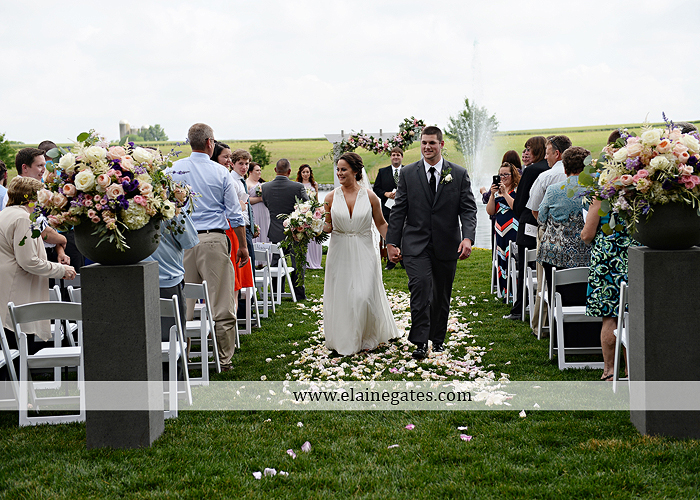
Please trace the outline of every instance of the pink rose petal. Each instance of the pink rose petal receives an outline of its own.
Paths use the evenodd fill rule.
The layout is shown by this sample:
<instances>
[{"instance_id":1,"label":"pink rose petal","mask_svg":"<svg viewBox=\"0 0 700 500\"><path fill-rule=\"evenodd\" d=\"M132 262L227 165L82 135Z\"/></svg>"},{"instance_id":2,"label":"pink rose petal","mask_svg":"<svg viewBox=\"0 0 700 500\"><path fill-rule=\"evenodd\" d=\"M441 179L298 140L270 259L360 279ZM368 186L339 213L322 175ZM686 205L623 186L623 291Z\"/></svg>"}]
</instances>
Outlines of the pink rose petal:
<instances>
[{"instance_id":1,"label":"pink rose petal","mask_svg":"<svg viewBox=\"0 0 700 500\"><path fill-rule=\"evenodd\" d=\"M466 441L471 441L472 437L471 435L461 434L460 437L461 440Z\"/></svg>"},{"instance_id":2,"label":"pink rose petal","mask_svg":"<svg viewBox=\"0 0 700 500\"><path fill-rule=\"evenodd\" d=\"M415 427L415 425L413 424L409 424L404 427L409 430L413 430Z\"/></svg>"},{"instance_id":3,"label":"pink rose petal","mask_svg":"<svg viewBox=\"0 0 700 500\"><path fill-rule=\"evenodd\" d=\"M304 452L308 452L311 450L311 446L310 442L307 441L302 445L301 450Z\"/></svg>"},{"instance_id":4,"label":"pink rose petal","mask_svg":"<svg viewBox=\"0 0 700 500\"><path fill-rule=\"evenodd\" d=\"M389 446L388 445L388 449L397 448L400 446L398 444L394 444Z\"/></svg>"},{"instance_id":5,"label":"pink rose petal","mask_svg":"<svg viewBox=\"0 0 700 500\"><path fill-rule=\"evenodd\" d=\"M289 455L294 459L296 459L297 456L293 450L294 449L289 449L285 452Z\"/></svg>"}]
</instances>

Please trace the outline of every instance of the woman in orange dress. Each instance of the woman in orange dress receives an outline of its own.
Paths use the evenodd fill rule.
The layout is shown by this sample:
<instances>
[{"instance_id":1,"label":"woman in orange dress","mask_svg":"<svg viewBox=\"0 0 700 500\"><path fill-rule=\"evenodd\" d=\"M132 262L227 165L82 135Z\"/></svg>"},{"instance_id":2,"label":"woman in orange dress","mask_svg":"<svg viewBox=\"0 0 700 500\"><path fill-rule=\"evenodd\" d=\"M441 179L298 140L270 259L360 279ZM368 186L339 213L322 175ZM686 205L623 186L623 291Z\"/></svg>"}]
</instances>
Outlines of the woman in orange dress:
<instances>
[{"instance_id":1,"label":"woman in orange dress","mask_svg":"<svg viewBox=\"0 0 700 500\"><path fill-rule=\"evenodd\" d=\"M231 259L235 272L235 277L234 294L235 304L238 304L239 289L253 287L255 286L250 264L240 269L236 264L236 256L239 245L236 237L232 228L229 228L226 233L231 243ZM224 166L230 171L233 169L232 152L229 146L223 143L217 141L211 159L216 162ZM247 213L247 198L242 201L240 192L242 192L247 196L242 184L238 181L234 180L234 186L237 191L237 195L242 207L242 212Z\"/></svg>"}]
</instances>

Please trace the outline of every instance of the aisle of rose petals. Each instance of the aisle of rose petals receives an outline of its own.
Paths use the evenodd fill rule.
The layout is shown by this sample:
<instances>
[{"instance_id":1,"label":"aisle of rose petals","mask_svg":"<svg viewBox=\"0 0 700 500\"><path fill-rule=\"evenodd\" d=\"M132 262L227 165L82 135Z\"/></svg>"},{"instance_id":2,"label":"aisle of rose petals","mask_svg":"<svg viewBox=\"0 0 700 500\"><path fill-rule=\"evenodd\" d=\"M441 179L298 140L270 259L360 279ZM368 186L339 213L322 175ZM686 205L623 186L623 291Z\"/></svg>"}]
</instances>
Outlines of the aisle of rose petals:
<instances>
[{"instance_id":1,"label":"aisle of rose petals","mask_svg":"<svg viewBox=\"0 0 700 500\"><path fill-rule=\"evenodd\" d=\"M315 321L318 327L311 333L306 345L293 344L300 349L291 352L293 359L287 364L290 368L286 376L287 380L309 381L356 380L366 381L381 380L461 380L475 382L478 387L497 381L508 382L508 374L497 374L482 367L482 358L488 349L477 344L477 335L472 333L472 325L463 318L460 309L475 304L476 297L453 297L448 327L448 335L445 343L446 349L443 353L430 353L429 357L419 362L412 359L410 355L414 347L407 339L410 322L409 296L406 292L389 290L387 294L401 338L388 344L384 344L372 351L363 351L352 356L336 357L324 344L322 299L316 299L309 305L302 303L297 304L303 322ZM474 317L479 313L469 313L475 324L479 323ZM493 404L501 403L497 394L490 394L498 400Z\"/></svg>"}]
</instances>

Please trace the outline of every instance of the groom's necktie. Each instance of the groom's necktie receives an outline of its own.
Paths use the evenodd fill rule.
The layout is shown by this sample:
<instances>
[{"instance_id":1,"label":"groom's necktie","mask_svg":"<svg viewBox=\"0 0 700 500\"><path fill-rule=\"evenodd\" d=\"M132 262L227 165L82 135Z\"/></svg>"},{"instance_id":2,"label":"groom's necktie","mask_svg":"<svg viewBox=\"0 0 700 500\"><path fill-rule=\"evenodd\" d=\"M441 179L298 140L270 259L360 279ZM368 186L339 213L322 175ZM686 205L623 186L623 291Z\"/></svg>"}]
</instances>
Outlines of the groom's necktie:
<instances>
[{"instance_id":1,"label":"groom's necktie","mask_svg":"<svg viewBox=\"0 0 700 500\"><path fill-rule=\"evenodd\" d=\"M429 181L429 185L431 192L431 199L434 199L437 190L436 171L435 167L431 166L429 170L430 176Z\"/></svg>"}]
</instances>

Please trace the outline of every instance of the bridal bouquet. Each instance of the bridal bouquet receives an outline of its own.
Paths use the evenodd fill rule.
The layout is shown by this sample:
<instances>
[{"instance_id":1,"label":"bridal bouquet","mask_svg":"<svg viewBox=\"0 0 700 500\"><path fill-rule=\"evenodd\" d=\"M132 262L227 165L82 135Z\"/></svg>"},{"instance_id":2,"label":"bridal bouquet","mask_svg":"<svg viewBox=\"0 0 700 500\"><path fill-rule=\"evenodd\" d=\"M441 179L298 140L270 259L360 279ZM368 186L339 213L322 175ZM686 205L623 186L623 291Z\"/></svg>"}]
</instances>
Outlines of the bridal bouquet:
<instances>
[{"instance_id":1,"label":"bridal bouquet","mask_svg":"<svg viewBox=\"0 0 700 500\"><path fill-rule=\"evenodd\" d=\"M164 170L172 165L169 155L163 156L160 151L137 147L131 142L123 146L111 146L92 131L78 135L76 144L68 151L61 148L52 149L46 154L54 160L54 165L48 166L45 178L45 188L39 191L35 214L42 213L54 228L65 231L79 224L94 224L94 234L101 236L98 245L106 240L113 242L118 249L124 252L127 247L124 238L124 232L138 230L151 221L173 219L187 205L192 196L189 186L174 182ZM170 230L181 231L173 223ZM188 210L192 211L193 203L189 203Z\"/></svg>"},{"instance_id":2,"label":"bridal bouquet","mask_svg":"<svg viewBox=\"0 0 700 500\"><path fill-rule=\"evenodd\" d=\"M305 265L309 242L323 243L329 237L328 233L322 232L325 221L325 209L316 198L310 198L307 202L297 198L294 210L290 215L280 214L279 218L283 219L285 239L281 244L282 248L289 249L294 253L298 269L297 276L297 286L304 286L304 275L301 271Z\"/></svg>"},{"instance_id":3,"label":"bridal bouquet","mask_svg":"<svg viewBox=\"0 0 700 500\"><path fill-rule=\"evenodd\" d=\"M611 213L610 223L601 227L606 234L611 234L614 229L620 230L624 227L616 219L616 215L625 222L630 232L642 216L648 216L653 212L654 206L680 202L700 208L700 143L697 131L685 134L670 121L665 129L653 128L648 125L644 126L639 137L625 130L621 131L621 136L614 145L607 145L599 162L590 162L579 176L579 184L585 187L584 198L601 200L601 215Z\"/></svg>"}]
</instances>

